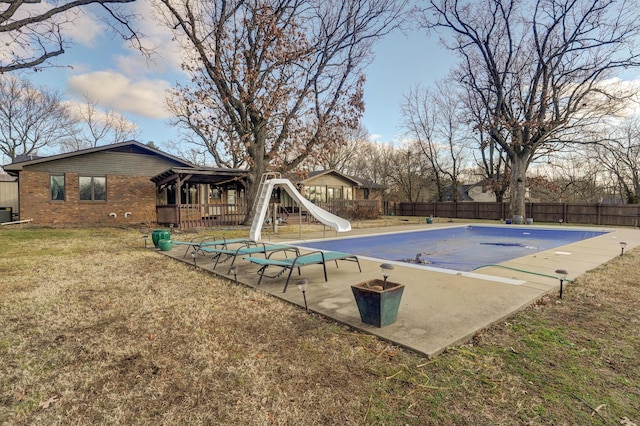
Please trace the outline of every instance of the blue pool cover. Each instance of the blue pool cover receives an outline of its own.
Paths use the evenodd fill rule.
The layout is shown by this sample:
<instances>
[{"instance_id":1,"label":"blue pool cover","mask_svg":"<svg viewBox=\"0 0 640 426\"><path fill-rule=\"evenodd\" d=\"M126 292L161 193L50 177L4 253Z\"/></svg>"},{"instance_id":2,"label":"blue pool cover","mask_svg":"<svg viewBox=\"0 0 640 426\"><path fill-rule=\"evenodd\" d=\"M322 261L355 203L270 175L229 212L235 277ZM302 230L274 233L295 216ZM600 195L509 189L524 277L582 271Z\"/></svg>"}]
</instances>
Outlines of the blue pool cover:
<instances>
[{"instance_id":1,"label":"blue pool cover","mask_svg":"<svg viewBox=\"0 0 640 426\"><path fill-rule=\"evenodd\" d=\"M608 233L603 231L563 230L515 227L465 226L428 230L308 242L296 245L303 247L324 250L339 251L361 256L365 256L393 261L400 261L447 269L462 271L471 271L483 265L499 263Z\"/></svg>"}]
</instances>

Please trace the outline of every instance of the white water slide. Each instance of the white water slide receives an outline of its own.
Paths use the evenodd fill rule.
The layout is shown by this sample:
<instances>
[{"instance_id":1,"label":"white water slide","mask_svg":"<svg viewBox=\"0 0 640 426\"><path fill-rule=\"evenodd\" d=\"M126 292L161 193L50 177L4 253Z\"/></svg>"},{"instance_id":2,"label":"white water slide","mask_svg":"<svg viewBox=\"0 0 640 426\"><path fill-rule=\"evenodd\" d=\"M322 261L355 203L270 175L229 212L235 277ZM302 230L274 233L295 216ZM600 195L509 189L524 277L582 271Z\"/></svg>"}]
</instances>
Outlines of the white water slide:
<instances>
[{"instance_id":1,"label":"white water slide","mask_svg":"<svg viewBox=\"0 0 640 426\"><path fill-rule=\"evenodd\" d=\"M255 216L251 228L250 235L250 239L258 242L261 238L261 230L267 213L269 202L273 189L277 186L285 189L291 198L295 200L299 203L313 216L322 223L333 228L338 232L346 232L351 230L351 226L349 221L333 214L317 206L302 196L290 181L291 180L280 178L273 178L265 181L262 185L261 190L256 208Z\"/></svg>"}]
</instances>

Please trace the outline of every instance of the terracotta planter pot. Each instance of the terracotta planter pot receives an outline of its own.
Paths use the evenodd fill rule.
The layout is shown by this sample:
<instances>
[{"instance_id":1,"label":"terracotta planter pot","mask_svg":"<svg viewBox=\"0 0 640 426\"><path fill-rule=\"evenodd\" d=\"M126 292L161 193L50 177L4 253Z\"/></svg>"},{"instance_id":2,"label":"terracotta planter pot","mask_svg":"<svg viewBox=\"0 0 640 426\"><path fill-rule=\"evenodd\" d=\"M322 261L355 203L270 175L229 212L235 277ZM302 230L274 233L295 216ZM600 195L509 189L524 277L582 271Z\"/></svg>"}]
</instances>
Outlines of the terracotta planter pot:
<instances>
[{"instance_id":1,"label":"terracotta planter pot","mask_svg":"<svg viewBox=\"0 0 640 426\"><path fill-rule=\"evenodd\" d=\"M403 284L392 283L387 281L386 286L383 280L376 279L351 286L353 294L357 304L361 319L365 323L379 327L382 327L393 323L397 320L397 315L404 288Z\"/></svg>"}]
</instances>

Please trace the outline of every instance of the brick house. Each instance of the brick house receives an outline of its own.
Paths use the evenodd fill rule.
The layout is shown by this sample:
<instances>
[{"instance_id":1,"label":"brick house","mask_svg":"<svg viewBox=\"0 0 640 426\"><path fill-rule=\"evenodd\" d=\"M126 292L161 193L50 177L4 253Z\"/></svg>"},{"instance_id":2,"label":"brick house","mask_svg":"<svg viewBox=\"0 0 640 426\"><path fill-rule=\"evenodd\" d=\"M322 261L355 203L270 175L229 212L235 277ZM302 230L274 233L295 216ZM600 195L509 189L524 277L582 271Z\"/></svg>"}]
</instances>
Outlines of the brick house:
<instances>
[{"instance_id":1,"label":"brick house","mask_svg":"<svg viewBox=\"0 0 640 426\"><path fill-rule=\"evenodd\" d=\"M18 177L20 220L32 219L33 225L107 225L135 223L156 223L156 185L151 178L168 169L175 167L197 167L190 163L135 141L125 142L45 157L31 158L4 166L5 172Z\"/></svg>"}]
</instances>

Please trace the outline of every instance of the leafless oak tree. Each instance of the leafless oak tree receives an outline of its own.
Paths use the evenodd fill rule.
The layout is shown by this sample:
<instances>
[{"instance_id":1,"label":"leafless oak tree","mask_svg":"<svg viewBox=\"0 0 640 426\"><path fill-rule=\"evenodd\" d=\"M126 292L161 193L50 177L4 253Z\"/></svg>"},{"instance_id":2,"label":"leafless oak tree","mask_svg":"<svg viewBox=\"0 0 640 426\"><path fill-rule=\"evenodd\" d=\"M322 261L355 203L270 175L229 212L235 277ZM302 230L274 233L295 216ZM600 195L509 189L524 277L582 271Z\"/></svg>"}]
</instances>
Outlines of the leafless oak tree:
<instances>
[{"instance_id":1,"label":"leafless oak tree","mask_svg":"<svg viewBox=\"0 0 640 426\"><path fill-rule=\"evenodd\" d=\"M131 24L133 15L116 6L123 3L130 3L136 0L54 0L50 1L34 0L0 0L0 41L2 46L0 50L0 74L26 68L38 68L51 59L64 53L69 44L68 40L64 35L65 26L73 23L81 9L89 5L94 4L101 6L108 18L106 21L111 28L124 38L133 42L136 47L143 50L136 33Z\"/></svg>"},{"instance_id":2,"label":"leafless oak tree","mask_svg":"<svg viewBox=\"0 0 640 426\"><path fill-rule=\"evenodd\" d=\"M485 130L495 143L503 149L510 162L511 214L525 215L526 171L539 151L571 142L564 132L581 125L586 125L604 115L613 113L622 96L614 85L607 85L606 80L614 73L640 64L638 52L634 43L640 33L639 10L635 2L620 0L429 0L422 22L426 28L444 31L447 46L458 53L461 60L458 70L460 80L489 113Z\"/></svg>"},{"instance_id":3,"label":"leafless oak tree","mask_svg":"<svg viewBox=\"0 0 640 426\"><path fill-rule=\"evenodd\" d=\"M74 131L75 121L61 101L59 93L50 90L38 88L28 81L19 79L9 75L0 76L0 152L13 161L17 156L22 155L38 154L39 149L56 145L59 141L69 137Z\"/></svg>"},{"instance_id":4,"label":"leafless oak tree","mask_svg":"<svg viewBox=\"0 0 640 426\"><path fill-rule=\"evenodd\" d=\"M184 52L195 52L195 57L185 67L194 74L193 85L185 89L183 99L190 107L197 128L208 131L207 139L217 141L215 147L231 153L241 153L249 168L247 196L250 205L256 194L256 187L262 174L269 169L285 172L295 168L311 155L316 155L335 135L335 128L356 128L364 106L362 101L363 69L371 59L373 43L398 25L406 0L232 0L210 1L161 0L159 10L184 46ZM254 214L250 211L246 220L250 223Z\"/></svg>"}]
</instances>

